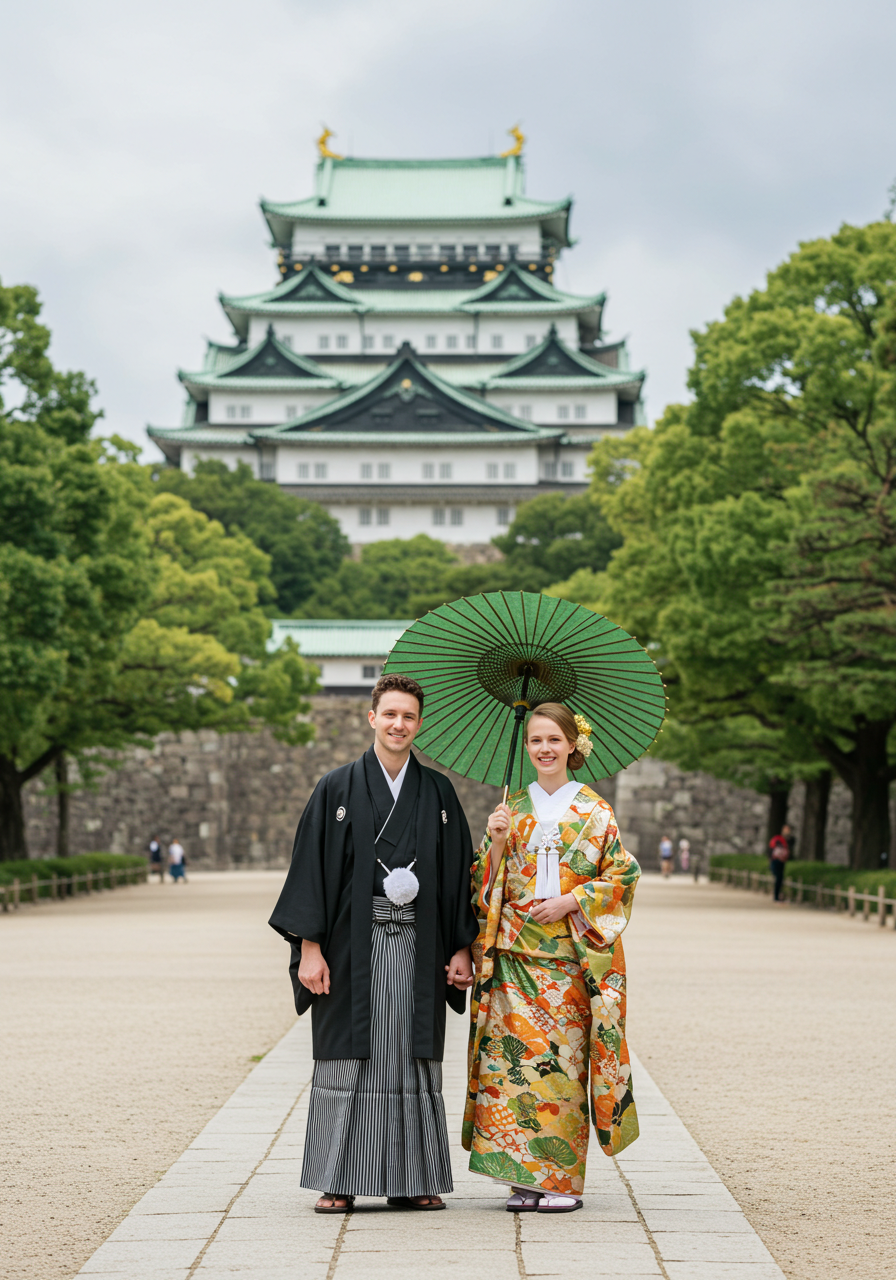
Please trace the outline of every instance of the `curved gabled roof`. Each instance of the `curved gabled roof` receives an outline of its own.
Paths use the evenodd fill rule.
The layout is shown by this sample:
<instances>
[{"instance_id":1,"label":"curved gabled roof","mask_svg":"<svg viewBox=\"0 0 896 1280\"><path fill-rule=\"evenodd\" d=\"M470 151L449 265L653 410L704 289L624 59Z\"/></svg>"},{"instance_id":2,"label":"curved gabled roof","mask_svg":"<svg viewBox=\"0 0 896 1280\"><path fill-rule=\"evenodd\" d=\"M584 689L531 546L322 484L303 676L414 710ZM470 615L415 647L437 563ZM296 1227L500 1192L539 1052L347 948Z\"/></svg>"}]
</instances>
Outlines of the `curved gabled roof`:
<instances>
[{"instance_id":1,"label":"curved gabled roof","mask_svg":"<svg viewBox=\"0 0 896 1280\"><path fill-rule=\"evenodd\" d=\"M429 160L322 159L316 169L316 195L301 200L282 202L261 200L261 208L276 244L288 246L293 226L298 223L379 224L449 224L510 223L539 220L561 245L569 244L567 226L572 197L550 202L536 201L523 194L524 172L520 157L486 157L467 159Z\"/></svg>"},{"instance_id":2,"label":"curved gabled roof","mask_svg":"<svg viewBox=\"0 0 896 1280\"><path fill-rule=\"evenodd\" d=\"M253 390L305 389L339 390L346 384L330 374L314 361L295 352L276 337L272 324L268 324L265 339L253 349L234 354L222 370L196 372L178 371L178 379L192 392L211 389L240 391Z\"/></svg>"},{"instance_id":3,"label":"curved gabled roof","mask_svg":"<svg viewBox=\"0 0 896 1280\"><path fill-rule=\"evenodd\" d=\"M644 372L613 369L570 347L560 339L556 327L552 324L545 339L530 350L508 361L500 372L482 380L480 385L486 390L519 390L607 388L617 390L625 388L638 392L646 376Z\"/></svg>"}]
</instances>

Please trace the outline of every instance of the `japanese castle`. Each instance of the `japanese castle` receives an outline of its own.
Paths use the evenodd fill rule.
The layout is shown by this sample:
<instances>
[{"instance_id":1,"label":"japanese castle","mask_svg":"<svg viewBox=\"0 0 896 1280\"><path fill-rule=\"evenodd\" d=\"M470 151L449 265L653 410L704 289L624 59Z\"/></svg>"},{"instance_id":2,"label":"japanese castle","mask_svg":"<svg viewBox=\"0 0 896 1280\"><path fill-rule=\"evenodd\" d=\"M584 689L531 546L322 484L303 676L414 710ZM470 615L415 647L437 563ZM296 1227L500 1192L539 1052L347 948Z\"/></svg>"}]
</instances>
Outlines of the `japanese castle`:
<instances>
[{"instance_id":1,"label":"japanese castle","mask_svg":"<svg viewBox=\"0 0 896 1280\"><path fill-rule=\"evenodd\" d=\"M314 194L298 201L260 203L277 255L277 282L250 296L219 295L234 337L227 343L209 342L203 369L178 373L188 397L181 427L147 429L170 463L187 469L207 458L249 463L258 477L325 506L353 544L426 532L454 545L487 544L511 522L517 505L546 491L581 492L587 483L587 458L593 441L642 421L642 372L629 371L625 341L607 342L602 329L605 294L572 295L552 283L557 259L569 245L570 198L544 202L525 195L522 133L514 129L515 145L500 156L449 160L376 160L341 157L329 148L329 130L319 140Z\"/></svg>"}]
</instances>

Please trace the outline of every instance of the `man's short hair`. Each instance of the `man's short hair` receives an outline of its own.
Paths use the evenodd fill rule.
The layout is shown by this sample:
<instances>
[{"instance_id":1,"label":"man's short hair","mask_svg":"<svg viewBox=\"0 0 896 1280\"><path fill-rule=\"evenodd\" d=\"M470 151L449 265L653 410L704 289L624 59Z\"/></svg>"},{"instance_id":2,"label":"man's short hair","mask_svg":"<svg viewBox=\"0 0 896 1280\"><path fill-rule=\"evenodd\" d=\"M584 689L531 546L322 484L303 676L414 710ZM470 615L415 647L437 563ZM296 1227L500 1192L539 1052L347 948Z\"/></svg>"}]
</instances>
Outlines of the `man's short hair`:
<instances>
[{"instance_id":1,"label":"man's short hair","mask_svg":"<svg viewBox=\"0 0 896 1280\"><path fill-rule=\"evenodd\" d=\"M413 678L398 674L387 674L380 677L372 692L372 709L376 711L380 700L384 694L393 691L399 691L417 698L420 716L422 716L424 701L424 692L419 683Z\"/></svg>"}]
</instances>

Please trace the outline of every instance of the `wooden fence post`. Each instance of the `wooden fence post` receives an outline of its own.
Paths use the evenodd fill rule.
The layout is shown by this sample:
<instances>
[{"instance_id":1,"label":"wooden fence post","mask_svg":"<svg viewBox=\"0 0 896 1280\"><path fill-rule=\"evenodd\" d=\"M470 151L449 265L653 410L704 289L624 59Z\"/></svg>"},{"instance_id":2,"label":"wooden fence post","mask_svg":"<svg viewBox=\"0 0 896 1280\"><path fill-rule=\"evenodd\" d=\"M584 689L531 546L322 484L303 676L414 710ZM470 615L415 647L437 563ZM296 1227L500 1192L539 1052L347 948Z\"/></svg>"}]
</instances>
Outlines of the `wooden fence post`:
<instances>
[{"instance_id":1,"label":"wooden fence post","mask_svg":"<svg viewBox=\"0 0 896 1280\"><path fill-rule=\"evenodd\" d=\"M87 870L84 876L85 884L85 891L89 894L92 890L92 872L89 870Z\"/></svg>"},{"instance_id":2,"label":"wooden fence post","mask_svg":"<svg viewBox=\"0 0 896 1280\"><path fill-rule=\"evenodd\" d=\"M848 908L848 913L850 917L854 917L856 912L856 904L855 899L856 891L854 886L850 885L847 890Z\"/></svg>"},{"instance_id":3,"label":"wooden fence post","mask_svg":"<svg viewBox=\"0 0 896 1280\"><path fill-rule=\"evenodd\" d=\"M0 886L0 892L2 892L3 898L3 909L4 913L7 913L9 909L9 890L7 886Z\"/></svg>"},{"instance_id":4,"label":"wooden fence post","mask_svg":"<svg viewBox=\"0 0 896 1280\"><path fill-rule=\"evenodd\" d=\"M822 885L821 881L816 882L816 890L815 899L816 905L819 909L823 906Z\"/></svg>"},{"instance_id":5,"label":"wooden fence post","mask_svg":"<svg viewBox=\"0 0 896 1280\"><path fill-rule=\"evenodd\" d=\"M842 885L836 884L834 892L834 908L835 912L839 912L842 908Z\"/></svg>"},{"instance_id":6,"label":"wooden fence post","mask_svg":"<svg viewBox=\"0 0 896 1280\"><path fill-rule=\"evenodd\" d=\"M881 928L885 927L886 914L885 897L885 885L880 885L878 891L878 924Z\"/></svg>"},{"instance_id":7,"label":"wooden fence post","mask_svg":"<svg viewBox=\"0 0 896 1280\"><path fill-rule=\"evenodd\" d=\"M862 917L864 922L868 922L870 915L870 894L866 893L862 895L863 905Z\"/></svg>"},{"instance_id":8,"label":"wooden fence post","mask_svg":"<svg viewBox=\"0 0 896 1280\"><path fill-rule=\"evenodd\" d=\"M15 908L18 909L20 904L20 881L16 876L13 880L12 890L13 888L13 900Z\"/></svg>"},{"instance_id":9,"label":"wooden fence post","mask_svg":"<svg viewBox=\"0 0 896 1280\"><path fill-rule=\"evenodd\" d=\"M38 878L36 874L32 874L31 881L31 900L33 904L37 902L38 898Z\"/></svg>"},{"instance_id":10,"label":"wooden fence post","mask_svg":"<svg viewBox=\"0 0 896 1280\"><path fill-rule=\"evenodd\" d=\"M55 900L59 897L59 892L58 877L56 873L53 873L51 879L51 898Z\"/></svg>"}]
</instances>

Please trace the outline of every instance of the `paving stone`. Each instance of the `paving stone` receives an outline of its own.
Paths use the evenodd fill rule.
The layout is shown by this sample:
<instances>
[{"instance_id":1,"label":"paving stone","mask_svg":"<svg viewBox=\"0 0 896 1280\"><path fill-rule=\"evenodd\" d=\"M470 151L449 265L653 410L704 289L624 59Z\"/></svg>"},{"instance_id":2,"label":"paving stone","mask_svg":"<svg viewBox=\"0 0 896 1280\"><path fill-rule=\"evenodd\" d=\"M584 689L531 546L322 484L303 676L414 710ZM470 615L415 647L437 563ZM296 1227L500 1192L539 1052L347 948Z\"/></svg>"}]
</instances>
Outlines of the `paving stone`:
<instances>
[{"instance_id":1,"label":"paving stone","mask_svg":"<svg viewBox=\"0 0 896 1280\"><path fill-rule=\"evenodd\" d=\"M420 1250L395 1252L340 1254L335 1270L335 1280L369 1280L373 1277L394 1280L441 1280L445 1277L470 1276L471 1272L480 1269L477 1242L471 1242L471 1247L466 1250L426 1252ZM491 1253L488 1259L488 1280L519 1280L519 1271L515 1253L509 1252L505 1255Z\"/></svg>"},{"instance_id":2,"label":"paving stone","mask_svg":"<svg viewBox=\"0 0 896 1280\"><path fill-rule=\"evenodd\" d=\"M171 1214L145 1215L129 1214L109 1237L109 1242L123 1241L187 1240L209 1239L223 1219L223 1213L175 1213Z\"/></svg>"},{"instance_id":3,"label":"paving stone","mask_svg":"<svg viewBox=\"0 0 896 1280\"><path fill-rule=\"evenodd\" d=\"M714 1187L702 1192L689 1193L680 1191L676 1194L659 1194L651 1192L643 1192L633 1183L633 1191L639 1206L644 1213L648 1210L680 1209L719 1211L734 1210L738 1208L736 1201L724 1186Z\"/></svg>"},{"instance_id":4,"label":"paving stone","mask_svg":"<svg viewBox=\"0 0 896 1280\"><path fill-rule=\"evenodd\" d=\"M642 1233L640 1241L633 1241L622 1244L607 1244L597 1241L587 1253L587 1265L583 1257L582 1244L564 1240L562 1233L565 1222L557 1223L557 1239L551 1243L522 1243L521 1248L527 1275L576 1275L584 1269L589 1277L598 1276L602 1277L657 1276L661 1274L654 1252Z\"/></svg>"},{"instance_id":5,"label":"paving stone","mask_svg":"<svg viewBox=\"0 0 896 1280\"><path fill-rule=\"evenodd\" d=\"M558 1219L562 1217L563 1221L562 1237L564 1241L589 1244L602 1248L604 1244L649 1243L645 1232L633 1209L631 1221L604 1221L593 1218L586 1219L584 1210L568 1215L554 1215L531 1213L520 1215L520 1226L521 1238L524 1243L550 1243L558 1239Z\"/></svg>"},{"instance_id":6,"label":"paving stone","mask_svg":"<svg viewBox=\"0 0 896 1280\"><path fill-rule=\"evenodd\" d=\"M680 1262L705 1262L709 1263L730 1262L767 1262L772 1260L769 1251L754 1232L748 1235L707 1232L680 1233L674 1232L654 1232L654 1238L664 1260Z\"/></svg>"},{"instance_id":7,"label":"paving stone","mask_svg":"<svg viewBox=\"0 0 896 1280\"><path fill-rule=\"evenodd\" d=\"M714 1262L686 1262L664 1261L669 1280L784 1280L784 1274L775 1262L750 1262L736 1263Z\"/></svg>"},{"instance_id":8,"label":"paving stone","mask_svg":"<svg viewBox=\"0 0 896 1280\"><path fill-rule=\"evenodd\" d=\"M194 1188L187 1187L174 1189L153 1189L146 1193L131 1211L132 1215L224 1212L240 1188L241 1184L222 1184L215 1186L200 1185Z\"/></svg>"},{"instance_id":9,"label":"paving stone","mask_svg":"<svg viewBox=\"0 0 896 1280\"><path fill-rule=\"evenodd\" d=\"M705 1210L693 1210L687 1207L658 1210L642 1207L642 1212L650 1232L713 1232L753 1234L753 1228L739 1209L732 1209L711 1211Z\"/></svg>"},{"instance_id":10,"label":"paving stone","mask_svg":"<svg viewBox=\"0 0 896 1280\"><path fill-rule=\"evenodd\" d=\"M190 1268L205 1245L207 1237L191 1240L107 1241L96 1251L82 1269L84 1275L105 1273L125 1268L138 1270L149 1267Z\"/></svg>"},{"instance_id":11,"label":"paving stone","mask_svg":"<svg viewBox=\"0 0 896 1280\"><path fill-rule=\"evenodd\" d=\"M213 1268L239 1270L254 1270L258 1275L267 1276L271 1268L309 1264L329 1266L335 1242L324 1241L312 1242L306 1239L298 1246L282 1240L258 1240L240 1241L229 1238L222 1240L219 1235L208 1247L203 1262Z\"/></svg>"}]
</instances>

